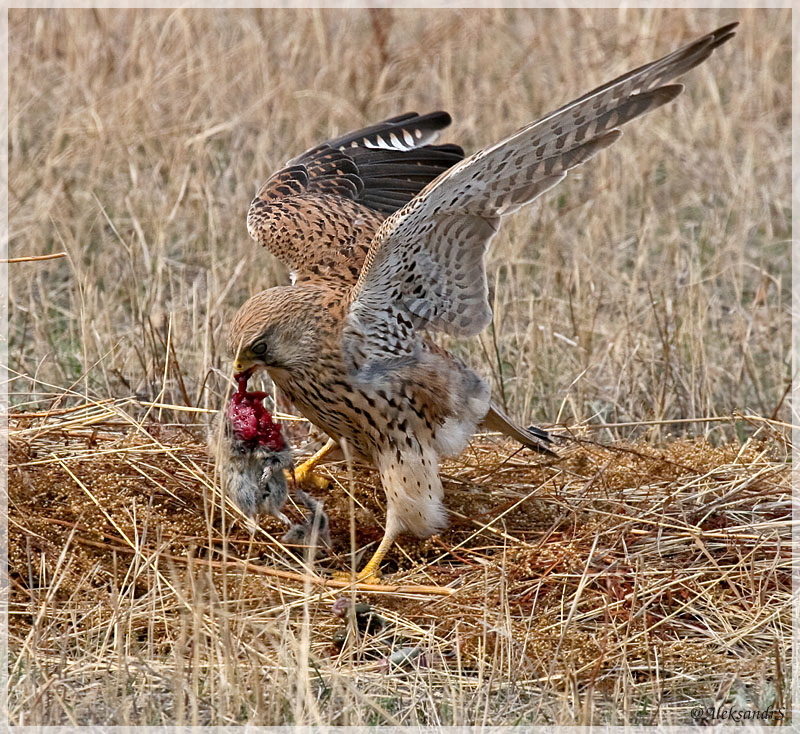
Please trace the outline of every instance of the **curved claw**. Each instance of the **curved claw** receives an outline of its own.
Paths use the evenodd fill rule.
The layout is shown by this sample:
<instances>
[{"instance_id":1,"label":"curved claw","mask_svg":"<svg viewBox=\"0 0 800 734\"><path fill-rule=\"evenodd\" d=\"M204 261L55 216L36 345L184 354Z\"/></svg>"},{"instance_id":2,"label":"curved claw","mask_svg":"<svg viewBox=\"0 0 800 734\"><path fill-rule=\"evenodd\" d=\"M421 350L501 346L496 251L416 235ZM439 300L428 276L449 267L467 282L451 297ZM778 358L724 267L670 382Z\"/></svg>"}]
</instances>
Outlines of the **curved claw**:
<instances>
[{"instance_id":1,"label":"curved claw","mask_svg":"<svg viewBox=\"0 0 800 734\"><path fill-rule=\"evenodd\" d=\"M332 572L332 578L338 581L350 583L381 584L381 573L379 569L375 571L368 571L366 568L354 576L350 572L342 571L336 571Z\"/></svg>"},{"instance_id":2,"label":"curved claw","mask_svg":"<svg viewBox=\"0 0 800 734\"><path fill-rule=\"evenodd\" d=\"M328 480L313 472L317 464L338 444L330 438L327 443L318 451L313 455L294 469L293 474L294 480L297 485L306 484L310 483L315 487L319 489L326 489L329 485Z\"/></svg>"},{"instance_id":3,"label":"curved claw","mask_svg":"<svg viewBox=\"0 0 800 734\"><path fill-rule=\"evenodd\" d=\"M348 582L355 581L361 583L380 584L381 571L380 570L380 564L393 542L397 533L387 531L373 555L361 571L356 574L354 580L350 573L340 573L334 577Z\"/></svg>"},{"instance_id":4,"label":"curved claw","mask_svg":"<svg viewBox=\"0 0 800 734\"><path fill-rule=\"evenodd\" d=\"M325 490L331 485L328 479L314 471L312 466L304 470L300 466L298 469L285 471L286 479L293 480L296 486L305 485L310 485L316 489Z\"/></svg>"}]
</instances>

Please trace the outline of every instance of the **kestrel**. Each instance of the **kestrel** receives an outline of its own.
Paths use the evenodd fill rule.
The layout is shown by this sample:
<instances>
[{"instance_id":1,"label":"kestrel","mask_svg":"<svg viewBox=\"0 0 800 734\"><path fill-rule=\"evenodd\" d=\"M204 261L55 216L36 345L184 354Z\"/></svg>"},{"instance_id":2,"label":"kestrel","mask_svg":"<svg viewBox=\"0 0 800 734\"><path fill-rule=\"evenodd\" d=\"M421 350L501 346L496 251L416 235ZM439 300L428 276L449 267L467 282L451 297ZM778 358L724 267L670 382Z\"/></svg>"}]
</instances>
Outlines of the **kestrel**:
<instances>
[{"instance_id":1,"label":"kestrel","mask_svg":"<svg viewBox=\"0 0 800 734\"><path fill-rule=\"evenodd\" d=\"M246 378L261 367L307 418L336 441L345 441L352 455L377 466L387 501L385 537L358 577L362 579L378 576L380 562L396 536L403 531L427 538L447 524L438 469L440 457L459 454L480 424L512 434L520 431L492 405L488 385L471 369L427 338L426 331L466 337L478 334L491 320L484 255L504 216L529 203L562 180L569 171L619 139L621 125L672 100L684 89L671 81L701 63L735 34L733 22L658 60L620 76L466 159L455 145L431 145L440 130L451 122L448 113L406 114L329 141L293 159L262 186L248 210L248 233L290 267L293 285L271 288L250 298L238 311L228 333L237 373ZM536 446L535 437L527 433L523 438Z\"/></svg>"}]
</instances>

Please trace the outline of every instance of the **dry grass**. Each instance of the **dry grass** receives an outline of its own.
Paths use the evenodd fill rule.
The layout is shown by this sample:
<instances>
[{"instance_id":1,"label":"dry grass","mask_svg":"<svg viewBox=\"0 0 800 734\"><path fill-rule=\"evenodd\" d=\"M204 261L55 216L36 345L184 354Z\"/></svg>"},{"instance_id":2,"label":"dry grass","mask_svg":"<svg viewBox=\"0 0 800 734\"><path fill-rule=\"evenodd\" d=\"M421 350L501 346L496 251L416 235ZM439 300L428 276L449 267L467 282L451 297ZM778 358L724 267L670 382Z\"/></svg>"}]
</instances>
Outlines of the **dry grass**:
<instances>
[{"instance_id":1,"label":"dry grass","mask_svg":"<svg viewBox=\"0 0 800 734\"><path fill-rule=\"evenodd\" d=\"M628 127L623 140L505 227L488 258L495 299L494 331L457 348L493 382L496 395L521 419L574 422L592 419L621 422L729 414L734 408L785 419L789 344L790 42L787 12L490 11L106 12L10 12L10 179L11 257L67 251L69 260L14 265L11 277L11 368L58 385L78 384L92 397L132 395L216 409L220 401L228 362L220 347L223 324L248 295L285 278L279 266L247 237L243 217L257 185L288 157L332 134L408 109L449 109L456 121L446 137L474 151L604 80L736 17L743 22L736 40L687 78L687 91L677 102Z\"/></svg>"},{"instance_id":2,"label":"dry grass","mask_svg":"<svg viewBox=\"0 0 800 734\"><path fill-rule=\"evenodd\" d=\"M237 514L223 510L204 448L181 428L134 420L135 405L116 400L54 415L11 420L11 720L20 724L93 723L434 724L508 723L688 723L692 707L728 704L757 709L787 706L791 625L791 489L781 436L765 421L747 445L713 448L705 439L679 440L659 448L625 442L606 448L585 437L561 449L563 460L549 464L484 437L459 459L443 466L452 523L448 532L429 541L401 541L385 565L393 584L431 584L456 591L450 597L359 593L387 623L381 631L358 635L330 612L338 591L267 575L270 571L308 573L270 534L279 528L267 521L253 538ZM383 507L374 472L332 467L326 506L332 522L333 554L319 558L318 569L348 567L350 496L357 508L357 547L366 554L379 539ZM387 662L411 648L415 657L404 665Z\"/></svg>"},{"instance_id":3,"label":"dry grass","mask_svg":"<svg viewBox=\"0 0 800 734\"><path fill-rule=\"evenodd\" d=\"M785 430L790 365L790 16L788 11L10 11L9 170L10 258L67 252L67 258L10 263L10 437L11 721L18 724L299 723L687 723L692 705L780 706L788 702L790 618L790 493ZM329 135L405 110L449 109L456 120L447 138L473 151L604 80L734 18L743 22L737 38L689 78L679 101L628 127L624 139L505 227L489 256L495 306L494 328L473 342L450 345L492 381L494 393L516 417L575 427L554 465L484 438L444 469L452 526L436 540L401 543L386 562L393 581L454 588L452 597L368 596L387 624L383 631L333 644L342 622L329 613L335 591L255 572L242 561L297 573L301 566L279 547L268 521L252 539L235 514L222 510L195 412L141 405L141 401L216 410L227 387L228 361L220 346L225 320L249 294L284 279L282 268L247 238L243 216L257 184L291 155ZM379 538L383 500L373 473L339 467L328 499L335 553L320 566L348 567L351 496L362 554ZM417 650L413 663L387 670L386 657L404 647Z\"/></svg>"}]
</instances>

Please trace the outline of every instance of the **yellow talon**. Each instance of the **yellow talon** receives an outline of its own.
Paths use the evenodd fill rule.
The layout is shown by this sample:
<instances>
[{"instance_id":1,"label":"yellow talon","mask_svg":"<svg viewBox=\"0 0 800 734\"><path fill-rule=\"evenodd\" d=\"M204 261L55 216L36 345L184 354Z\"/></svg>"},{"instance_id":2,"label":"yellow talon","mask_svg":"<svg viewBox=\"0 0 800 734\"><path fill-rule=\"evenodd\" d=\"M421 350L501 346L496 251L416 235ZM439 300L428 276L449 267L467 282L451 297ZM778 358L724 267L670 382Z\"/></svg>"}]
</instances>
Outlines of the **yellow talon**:
<instances>
[{"instance_id":1,"label":"yellow talon","mask_svg":"<svg viewBox=\"0 0 800 734\"><path fill-rule=\"evenodd\" d=\"M352 583L350 582L369 584L381 584L381 573L379 569L378 571L364 575L364 571L358 573L354 579L349 571L336 571L332 572L332 578L338 581Z\"/></svg>"},{"instance_id":2,"label":"yellow talon","mask_svg":"<svg viewBox=\"0 0 800 734\"><path fill-rule=\"evenodd\" d=\"M315 487L319 489L326 489L329 484L328 480L313 471L316 466L337 444L333 439L329 439L325 445L308 459L294 469L294 480L297 485L306 484L310 483Z\"/></svg>"},{"instance_id":3,"label":"yellow talon","mask_svg":"<svg viewBox=\"0 0 800 734\"><path fill-rule=\"evenodd\" d=\"M330 484L329 480L312 469L309 469L302 472L294 471L294 472L287 470L285 474L288 480L293 480L297 486L310 484L315 488L322 490L327 489Z\"/></svg>"},{"instance_id":4,"label":"yellow talon","mask_svg":"<svg viewBox=\"0 0 800 734\"><path fill-rule=\"evenodd\" d=\"M310 484L314 487L322 490L327 489L330 483L328 479L312 469L308 469L308 470L299 475L295 472L295 481L297 485L306 484Z\"/></svg>"},{"instance_id":5,"label":"yellow talon","mask_svg":"<svg viewBox=\"0 0 800 734\"><path fill-rule=\"evenodd\" d=\"M354 580L349 572L334 572L334 578L341 581L354 581L358 583L375 584L380 584L381 573L380 568L380 564L391 546L397 533L391 533L387 532L373 555L361 571L356 574Z\"/></svg>"}]
</instances>

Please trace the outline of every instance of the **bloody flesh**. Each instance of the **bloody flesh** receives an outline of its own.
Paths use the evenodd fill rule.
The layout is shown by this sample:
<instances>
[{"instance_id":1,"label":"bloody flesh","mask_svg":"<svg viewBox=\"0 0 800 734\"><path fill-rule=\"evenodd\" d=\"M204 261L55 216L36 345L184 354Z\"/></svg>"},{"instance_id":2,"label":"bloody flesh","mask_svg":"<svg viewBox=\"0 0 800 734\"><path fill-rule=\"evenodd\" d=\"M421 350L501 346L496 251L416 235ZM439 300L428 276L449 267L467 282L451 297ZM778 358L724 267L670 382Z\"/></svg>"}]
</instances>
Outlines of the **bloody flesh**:
<instances>
[{"instance_id":1,"label":"bloody flesh","mask_svg":"<svg viewBox=\"0 0 800 734\"><path fill-rule=\"evenodd\" d=\"M285 447L280 424L273 421L272 417L264 407L261 401L268 395L263 392L248 392L246 388L248 377L247 373L237 376L238 388L237 392L233 393L228 404L226 414L235 435L242 440L250 442L256 442L274 451L282 451Z\"/></svg>"}]
</instances>

